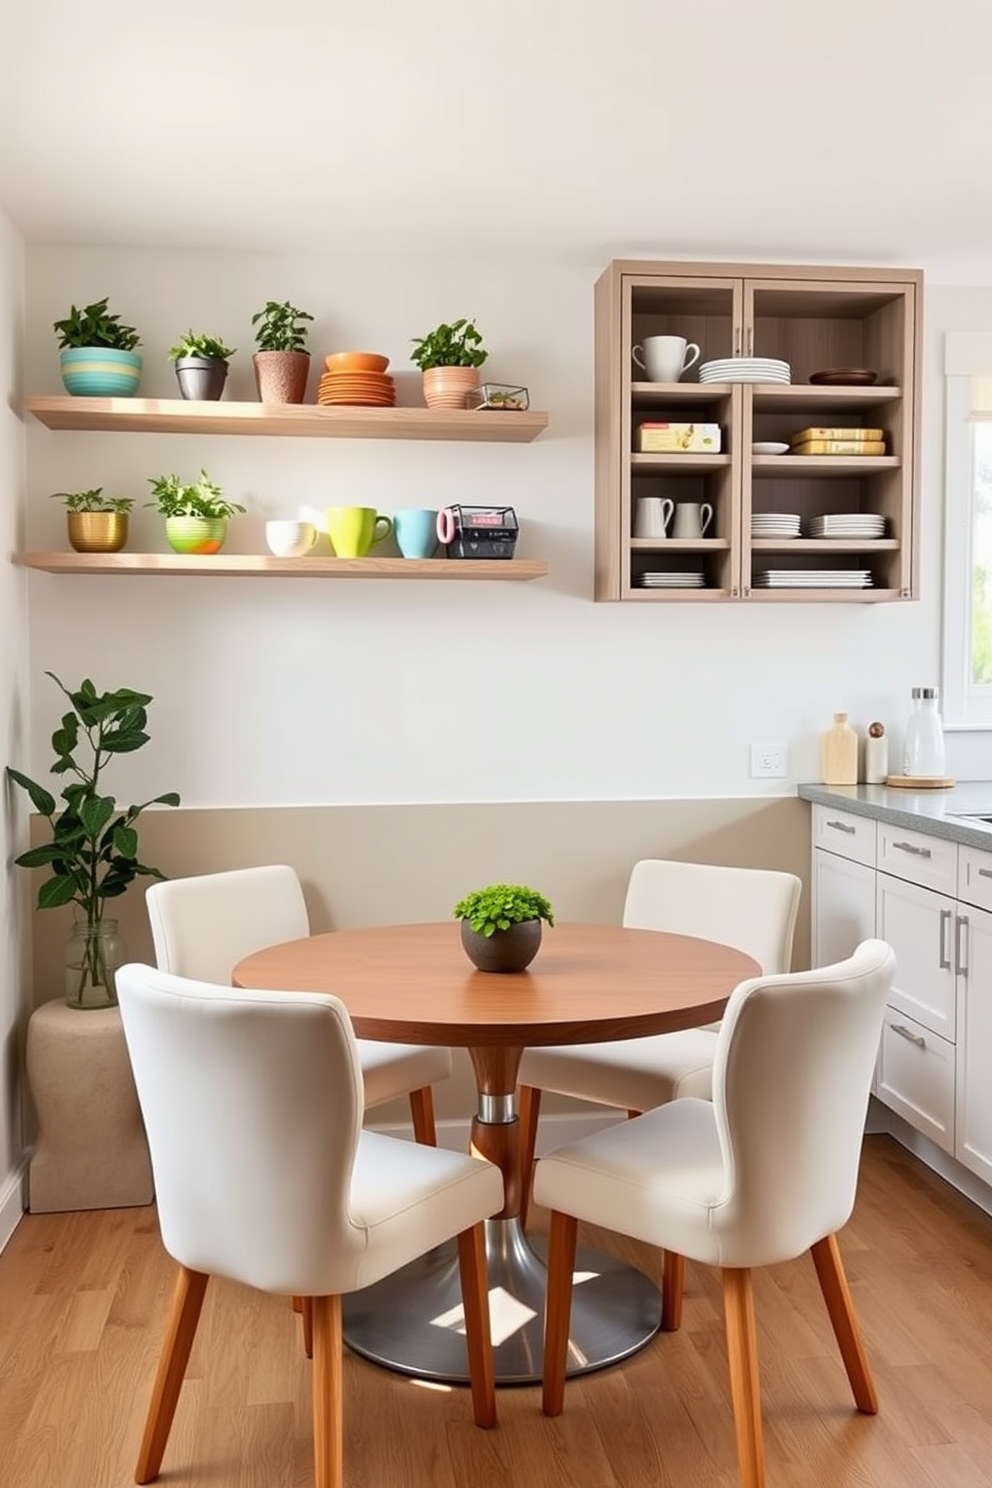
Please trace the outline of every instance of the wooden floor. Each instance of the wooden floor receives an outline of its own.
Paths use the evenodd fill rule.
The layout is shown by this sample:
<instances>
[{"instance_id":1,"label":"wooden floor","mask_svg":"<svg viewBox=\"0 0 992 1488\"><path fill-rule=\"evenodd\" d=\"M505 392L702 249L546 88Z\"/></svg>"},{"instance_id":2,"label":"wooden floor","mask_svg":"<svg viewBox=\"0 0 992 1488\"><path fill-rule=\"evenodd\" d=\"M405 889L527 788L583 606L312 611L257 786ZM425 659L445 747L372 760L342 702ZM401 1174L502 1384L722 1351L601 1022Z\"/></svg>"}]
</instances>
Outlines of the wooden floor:
<instances>
[{"instance_id":1,"label":"wooden floor","mask_svg":"<svg viewBox=\"0 0 992 1488\"><path fill-rule=\"evenodd\" d=\"M857 1209L840 1240L882 1402L878 1418L856 1415L808 1259L761 1274L756 1283L769 1488L992 1488L992 1222L886 1137L867 1139ZM712 1272L688 1266L683 1330L657 1338L629 1362L567 1385L564 1415L553 1421L541 1416L537 1386L499 1391L500 1425L490 1433L473 1427L466 1391L428 1388L347 1354L344 1367L347 1488L734 1488L737 1482L720 1294ZM4 1488L118 1488L129 1483L174 1272L159 1243L154 1208L25 1217L0 1259L0 1485ZM298 1321L286 1302L218 1281L210 1288L160 1481L172 1488L311 1488L309 1364L301 1351ZM585 1238L656 1270L654 1253L591 1230Z\"/></svg>"}]
</instances>

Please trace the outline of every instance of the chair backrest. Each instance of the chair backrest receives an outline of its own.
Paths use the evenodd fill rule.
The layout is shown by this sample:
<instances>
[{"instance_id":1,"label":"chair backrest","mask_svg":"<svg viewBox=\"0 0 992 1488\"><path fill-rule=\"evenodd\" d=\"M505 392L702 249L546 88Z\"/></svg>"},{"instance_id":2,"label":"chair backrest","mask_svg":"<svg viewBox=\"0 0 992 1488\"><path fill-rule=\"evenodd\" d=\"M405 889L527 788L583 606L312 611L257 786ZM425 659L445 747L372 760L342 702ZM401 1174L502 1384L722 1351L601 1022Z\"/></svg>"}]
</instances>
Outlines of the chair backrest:
<instances>
[{"instance_id":1,"label":"chair backrest","mask_svg":"<svg viewBox=\"0 0 992 1488\"><path fill-rule=\"evenodd\" d=\"M623 914L625 926L674 932L717 941L743 951L753 957L765 973L787 972L791 966L792 947L802 885L798 876L780 871L677 862L670 860L645 859L635 863L630 875Z\"/></svg>"},{"instance_id":2,"label":"chair backrest","mask_svg":"<svg viewBox=\"0 0 992 1488\"><path fill-rule=\"evenodd\" d=\"M735 989L726 1008L714 1055L713 1106L724 1162L725 1188L710 1210L709 1228L719 1239L725 1266L770 1264L796 1256L846 1223L854 1205L865 1117L885 1006L895 971L895 955L886 941L866 940L846 961L809 971L747 980Z\"/></svg>"},{"instance_id":3,"label":"chair backrest","mask_svg":"<svg viewBox=\"0 0 992 1488\"><path fill-rule=\"evenodd\" d=\"M157 967L173 974L221 984L229 983L233 964L265 946L305 937L311 932L300 880L293 868L286 865L270 865L156 882L145 891Z\"/></svg>"},{"instance_id":4,"label":"chair backrest","mask_svg":"<svg viewBox=\"0 0 992 1488\"><path fill-rule=\"evenodd\" d=\"M269 1291L313 1296L345 1291L367 1242L364 1225L348 1217L351 1179L364 1109L363 1081L350 1019L342 1003L331 995L237 990L170 974L132 962L119 969L116 978L123 1027L149 1143L163 1244L176 1261L194 1270L220 1275Z\"/></svg>"}]
</instances>

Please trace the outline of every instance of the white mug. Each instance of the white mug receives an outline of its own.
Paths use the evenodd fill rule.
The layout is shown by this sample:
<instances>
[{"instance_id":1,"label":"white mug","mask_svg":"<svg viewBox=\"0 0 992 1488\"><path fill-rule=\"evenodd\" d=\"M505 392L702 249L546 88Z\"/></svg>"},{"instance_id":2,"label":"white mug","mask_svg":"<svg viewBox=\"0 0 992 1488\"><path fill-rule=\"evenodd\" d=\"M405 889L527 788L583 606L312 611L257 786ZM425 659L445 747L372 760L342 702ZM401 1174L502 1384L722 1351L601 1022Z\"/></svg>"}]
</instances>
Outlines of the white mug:
<instances>
[{"instance_id":1,"label":"white mug","mask_svg":"<svg viewBox=\"0 0 992 1488\"><path fill-rule=\"evenodd\" d=\"M700 355L700 347L695 343L687 343L686 338L670 335L646 336L642 343L632 347L633 360L652 382L678 382L684 373L696 363Z\"/></svg>"},{"instance_id":2,"label":"white mug","mask_svg":"<svg viewBox=\"0 0 992 1488\"><path fill-rule=\"evenodd\" d=\"M318 534L314 524L304 521L276 519L267 522L265 528L266 544L274 555L282 557L300 557L307 553L316 543Z\"/></svg>"},{"instance_id":3,"label":"white mug","mask_svg":"<svg viewBox=\"0 0 992 1488\"><path fill-rule=\"evenodd\" d=\"M664 539L667 535L667 528L674 510L674 502L667 497L651 496L637 497L633 527L633 537Z\"/></svg>"},{"instance_id":4,"label":"white mug","mask_svg":"<svg viewBox=\"0 0 992 1488\"><path fill-rule=\"evenodd\" d=\"M713 507L707 503L680 503L675 506L672 534L673 538L694 539L701 538L706 532L713 517Z\"/></svg>"}]
</instances>

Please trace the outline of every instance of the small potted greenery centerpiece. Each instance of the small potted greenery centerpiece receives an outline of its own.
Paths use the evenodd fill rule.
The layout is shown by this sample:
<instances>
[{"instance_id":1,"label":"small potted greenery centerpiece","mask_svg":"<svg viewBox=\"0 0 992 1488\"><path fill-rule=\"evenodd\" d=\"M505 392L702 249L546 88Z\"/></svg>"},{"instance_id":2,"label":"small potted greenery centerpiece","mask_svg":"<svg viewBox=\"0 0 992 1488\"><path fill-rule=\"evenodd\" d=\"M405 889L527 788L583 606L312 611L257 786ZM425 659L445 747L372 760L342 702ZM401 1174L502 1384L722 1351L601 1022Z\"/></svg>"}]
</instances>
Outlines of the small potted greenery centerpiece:
<instances>
[{"instance_id":1,"label":"small potted greenery centerpiece","mask_svg":"<svg viewBox=\"0 0 992 1488\"><path fill-rule=\"evenodd\" d=\"M252 317L258 349L252 357L259 399L265 403L298 404L304 402L310 366L310 354L306 347L308 328L302 322L312 322L314 317L286 302L268 301L264 308Z\"/></svg>"},{"instance_id":2,"label":"small potted greenery centerpiece","mask_svg":"<svg viewBox=\"0 0 992 1488\"><path fill-rule=\"evenodd\" d=\"M228 519L237 512L245 512L245 506L224 499L220 488L209 477L204 468L195 483L185 483L174 473L149 480L155 500L145 504L156 507L166 521L166 537L171 548L178 553L209 555L219 551L226 537Z\"/></svg>"},{"instance_id":3,"label":"small potted greenery centerpiece","mask_svg":"<svg viewBox=\"0 0 992 1488\"><path fill-rule=\"evenodd\" d=\"M461 920L461 940L468 956L480 970L495 972L515 972L524 970L537 954L542 938L542 920L554 926L553 907L544 895L528 886L498 883L471 892L456 903L451 913Z\"/></svg>"},{"instance_id":4,"label":"small potted greenery centerpiece","mask_svg":"<svg viewBox=\"0 0 992 1488\"><path fill-rule=\"evenodd\" d=\"M108 311L108 296L81 309L72 304L68 317L53 323L60 350L60 368L63 383L69 394L83 396L132 396L138 392L142 370L142 356L135 350L141 340L134 327L121 323L119 315Z\"/></svg>"},{"instance_id":5,"label":"small potted greenery centerpiece","mask_svg":"<svg viewBox=\"0 0 992 1488\"><path fill-rule=\"evenodd\" d=\"M486 361L488 355L474 321L461 318L450 324L442 323L424 337L414 338L412 360L421 369L425 402L429 408L466 408L466 397L479 386L478 368Z\"/></svg>"},{"instance_id":6,"label":"small potted greenery centerpiece","mask_svg":"<svg viewBox=\"0 0 992 1488\"><path fill-rule=\"evenodd\" d=\"M62 500L67 510L67 531L70 545L77 552L113 553L121 550L125 545L128 533L129 515L135 501L131 498L103 496L103 487L73 493L63 492L53 493L53 498Z\"/></svg>"},{"instance_id":7,"label":"small potted greenery centerpiece","mask_svg":"<svg viewBox=\"0 0 992 1488\"><path fill-rule=\"evenodd\" d=\"M218 401L222 396L229 369L229 359L236 350L228 347L220 338L190 330L170 349L168 355L173 360L181 396L186 400Z\"/></svg>"},{"instance_id":8,"label":"small potted greenery centerpiece","mask_svg":"<svg viewBox=\"0 0 992 1488\"><path fill-rule=\"evenodd\" d=\"M49 843L30 849L13 859L19 867L48 870L49 876L40 886L36 905L40 910L74 904L79 912L66 957L66 999L71 1007L89 1009L117 1004L113 972L127 957L116 919L105 917L106 902L120 896L138 874L163 879L163 873L139 861L136 818L150 805L179 806L180 796L173 791L119 812L115 798L102 792L101 773L117 754L132 753L148 742L146 709L152 697L126 688L100 694L88 678L71 691L52 672L47 672L72 705L53 734L51 774L70 777L61 792L62 808L46 788L8 765L6 772L11 781L26 792L35 811L48 820L51 836ZM88 756L77 759L77 750L85 746Z\"/></svg>"}]
</instances>

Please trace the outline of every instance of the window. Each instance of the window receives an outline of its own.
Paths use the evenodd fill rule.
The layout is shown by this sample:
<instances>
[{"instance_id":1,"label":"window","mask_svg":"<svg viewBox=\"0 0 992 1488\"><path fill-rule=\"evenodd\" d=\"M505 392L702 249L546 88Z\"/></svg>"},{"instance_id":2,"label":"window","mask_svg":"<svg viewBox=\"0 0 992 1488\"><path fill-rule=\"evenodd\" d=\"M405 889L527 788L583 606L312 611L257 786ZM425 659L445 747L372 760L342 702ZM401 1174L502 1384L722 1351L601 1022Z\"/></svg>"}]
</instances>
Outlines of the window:
<instances>
[{"instance_id":1,"label":"window","mask_svg":"<svg viewBox=\"0 0 992 1488\"><path fill-rule=\"evenodd\" d=\"M953 727L992 727L992 333L954 333L948 333L945 345L946 419L945 543L943 709L945 721Z\"/></svg>"}]
</instances>

